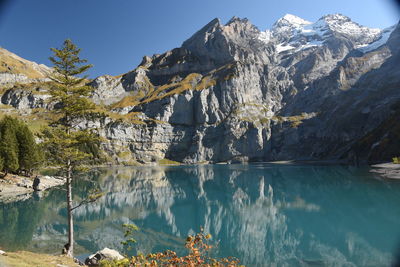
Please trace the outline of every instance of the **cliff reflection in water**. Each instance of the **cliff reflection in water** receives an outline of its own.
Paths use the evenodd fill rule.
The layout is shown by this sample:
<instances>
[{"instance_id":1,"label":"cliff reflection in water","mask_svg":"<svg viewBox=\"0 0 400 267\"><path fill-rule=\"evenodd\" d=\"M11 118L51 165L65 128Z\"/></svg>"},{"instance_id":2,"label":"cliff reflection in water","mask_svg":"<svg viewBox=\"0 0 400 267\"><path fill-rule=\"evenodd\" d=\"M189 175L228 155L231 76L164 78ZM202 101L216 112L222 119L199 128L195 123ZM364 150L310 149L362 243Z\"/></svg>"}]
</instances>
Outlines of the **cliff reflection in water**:
<instances>
[{"instance_id":1,"label":"cliff reflection in water","mask_svg":"<svg viewBox=\"0 0 400 267\"><path fill-rule=\"evenodd\" d=\"M366 169L332 166L282 166L262 164L246 165L185 166L177 167L143 167L110 169L93 173L92 177L106 194L96 203L79 208L75 213L79 253L86 253L105 247L110 247L122 250L120 243L123 238L121 224L134 222L142 229L135 237L138 242L134 252L153 252L171 248L182 252L185 236L198 231L201 225L213 236L213 240L220 243L215 253L220 256L236 256L249 266L263 266L267 263L281 266L299 264L380 265L390 265L397 240L400 235L397 224L400 219L400 204L399 183L376 180ZM63 202L59 199L62 192L53 191L50 195L36 203L45 203L46 209L40 208L41 213L31 237L32 241L27 243L28 249L50 251L63 244L66 229ZM94 184L82 180L76 184L78 197ZM23 207L24 203L19 203L17 209ZM0 239L0 245L4 246L4 240ZM4 224L0 229L7 228Z\"/></svg>"}]
</instances>

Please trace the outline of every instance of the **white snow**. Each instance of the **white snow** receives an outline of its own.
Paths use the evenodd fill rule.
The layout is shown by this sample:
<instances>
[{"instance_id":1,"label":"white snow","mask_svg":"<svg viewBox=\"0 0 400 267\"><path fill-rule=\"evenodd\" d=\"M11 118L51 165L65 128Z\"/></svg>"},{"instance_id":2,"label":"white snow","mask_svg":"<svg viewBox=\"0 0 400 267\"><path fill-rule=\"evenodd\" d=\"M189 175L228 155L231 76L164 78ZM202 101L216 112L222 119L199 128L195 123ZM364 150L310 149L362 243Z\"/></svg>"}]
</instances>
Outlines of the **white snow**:
<instances>
[{"instance_id":1,"label":"white snow","mask_svg":"<svg viewBox=\"0 0 400 267\"><path fill-rule=\"evenodd\" d=\"M326 22L320 20L315 23L310 24L303 27L299 29L299 34L301 34L305 36L312 36L316 35L321 37L321 39L328 30L328 26Z\"/></svg>"},{"instance_id":2,"label":"white snow","mask_svg":"<svg viewBox=\"0 0 400 267\"><path fill-rule=\"evenodd\" d=\"M270 30L266 30L265 32L260 32L260 35L258 36L259 40L263 41L265 43L269 43L270 39L271 41L272 34Z\"/></svg>"},{"instance_id":3,"label":"white snow","mask_svg":"<svg viewBox=\"0 0 400 267\"><path fill-rule=\"evenodd\" d=\"M393 26L383 30L379 39L369 44L362 45L358 47L358 51L359 50L364 53L366 53L376 49L380 47L385 44L396 27L397 26Z\"/></svg>"},{"instance_id":4,"label":"white snow","mask_svg":"<svg viewBox=\"0 0 400 267\"><path fill-rule=\"evenodd\" d=\"M295 49L296 48L288 44L278 44L276 47L276 51L279 53L289 50Z\"/></svg>"},{"instance_id":5,"label":"white snow","mask_svg":"<svg viewBox=\"0 0 400 267\"><path fill-rule=\"evenodd\" d=\"M279 20L278 21L279 24L279 21L283 21L284 20L289 23L293 25L307 25L313 23L291 14L287 14Z\"/></svg>"},{"instance_id":6,"label":"white snow","mask_svg":"<svg viewBox=\"0 0 400 267\"><path fill-rule=\"evenodd\" d=\"M286 14L273 25L272 29L260 33L258 39L268 44L270 43L275 44L277 53L281 53L290 50L298 51L312 47L322 46L325 40L330 37L333 32L345 35L352 40L356 47L362 51L370 51L382 45L386 42L394 28L387 29L383 31L379 29L370 28L362 26L354 22L349 18L340 14L327 15L318 20L317 22L313 23L296 16L290 14Z\"/></svg>"},{"instance_id":7,"label":"white snow","mask_svg":"<svg viewBox=\"0 0 400 267\"><path fill-rule=\"evenodd\" d=\"M301 46L299 50L298 48L298 51L306 49L311 47L322 46L324 42L322 41L310 41L312 42L308 42L307 44Z\"/></svg>"},{"instance_id":8,"label":"white snow","mask_svg":"<svg viewBox=\"0 0 400 267\"><path fill-rule=\"evenodd\" d=\"M289 50L295 50L295 52L298 52L302 50L308 49L308 48L321 46L323 45L323 41L312 41L302 45L299 45L295 43L281 43L276 46L276 50L278 54Z\"/></svg>"},{"instance_id":9,"label":"white snow","mask_svg":"<svg viewBox=\"0 0 400 267\"><path fill-rule=\"evenodd\" d=\"M380 34L381 30L376 28L370 28L363 26L360 25L350 20L349 18L339 14L335 14L333 15L329 15L325 16L319 20L324 20L327 25L331 30L344 34L351 36L369 35L372 36Z\"/></svg>"}]
</instances>

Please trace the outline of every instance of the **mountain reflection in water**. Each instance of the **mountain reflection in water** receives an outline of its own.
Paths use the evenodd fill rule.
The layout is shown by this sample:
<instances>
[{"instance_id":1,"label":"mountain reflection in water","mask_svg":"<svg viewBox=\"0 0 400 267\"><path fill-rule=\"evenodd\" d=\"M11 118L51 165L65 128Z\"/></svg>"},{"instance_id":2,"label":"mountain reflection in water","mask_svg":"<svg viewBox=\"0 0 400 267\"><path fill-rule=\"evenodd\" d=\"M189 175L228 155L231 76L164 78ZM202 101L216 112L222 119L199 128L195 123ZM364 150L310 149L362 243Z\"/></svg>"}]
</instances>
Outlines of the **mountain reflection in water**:
<instances>
[{"instance_id":1,"label":"mountain reflection in water","mask_svg":"<svg viewBox=\"0 0 400 267\"><path fill-rule=\"evenodd\" d=\"M79 208L75 211L77 254L85 254L106 247L122 250L123 231L121 225L125 223L136 223L140 229L135 238L137 242L132 253L162 251L168 248L182 253L185 236L197 232L202 225L206 232L212 234L214 243L218 243L214 256L235 256L248 266L285 265L298 265L391 266L400 235L398 224L400 220L400 183L396 181L383 181L369 173L367 168L357 168L341 166L316 166L252 164L248 165L213 165L162 167L135 167L113 168L94 172L89 175L95 184L83 178L75 181L75 194L76 200L95 185L107 194L95 203ZM66 224L63 190L51 190L45 196L11 204L0 204L0 246L6 249L22 249L54 253L60 251L65 242Z\"/></svg>"}]
</instances>

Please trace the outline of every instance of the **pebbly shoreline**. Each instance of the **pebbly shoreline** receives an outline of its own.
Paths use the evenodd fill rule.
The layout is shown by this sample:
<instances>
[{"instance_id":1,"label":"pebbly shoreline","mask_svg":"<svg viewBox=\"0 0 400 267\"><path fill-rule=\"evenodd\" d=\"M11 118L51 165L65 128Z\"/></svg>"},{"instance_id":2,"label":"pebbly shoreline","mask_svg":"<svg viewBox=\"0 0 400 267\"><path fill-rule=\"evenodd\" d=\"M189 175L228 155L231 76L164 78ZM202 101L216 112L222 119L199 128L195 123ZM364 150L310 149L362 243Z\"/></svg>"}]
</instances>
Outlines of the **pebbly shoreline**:
<instances>
[{"instance_id":1,"label":"pebbly shoreline","mask_svg":"<svg viewBox=\"0 0 400 267\"><path fill-rule=\"evenodd\" d=\"M0 203L7 203L29 199L33 195L32 193L36 191L44 191L51 188L65 184L66 181L65 178L61 177L46 176L42 175L37 176L35 188L34 189L34 185L35 177L26 177L15 175L9 174L5 177L0 179Z\"/></svg>"},{"instance_id":2,"label":"pebbly shoreline","mask_svg":"<svg viewBox=\"0 0 400 267\"><path fill-rule=\"evenodd\" d=\"M384 163L382 164L378 164L370 166L373 168L370 171L370 172L378 174L384 178L391 179L400 179L400 164L388 163Z\"/></svg>"}]
</instances>

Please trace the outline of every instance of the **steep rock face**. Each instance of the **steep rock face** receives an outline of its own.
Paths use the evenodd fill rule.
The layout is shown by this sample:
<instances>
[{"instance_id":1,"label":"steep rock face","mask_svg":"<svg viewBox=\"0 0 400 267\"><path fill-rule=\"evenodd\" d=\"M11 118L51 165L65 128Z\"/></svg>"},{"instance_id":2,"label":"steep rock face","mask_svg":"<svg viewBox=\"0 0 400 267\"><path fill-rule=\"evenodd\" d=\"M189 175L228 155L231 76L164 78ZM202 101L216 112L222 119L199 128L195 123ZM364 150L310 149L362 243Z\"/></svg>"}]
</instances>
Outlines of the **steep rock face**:
<instances>
[{"instance_id":1,"label":"steep rock face","mask_svg":"<svg viewBox=\"0 0 400 267\"><path fill-rule=\"evenodd\" d=\"M398 27L393 33L387 44L378 49L365 54L359 54L355 53L347 56L329 75L315 82L310 89L296 97L295 101L285 107L281 112L288 113L295 111L308 111L312 110L320 112L318 118L305 121L298 129L301 134L297 140L298 151L302 150L312 152L311 156L318 158L324 158L342 155L353 160L369 160L369 153L359 153L350 148L351 144L375 129L387 118L392 114L391 107L400 101L399 89L398 68L399 52L394 49L398 32ZM297 152L286 147L292 137L288 134L283 133L276 147L284 157L288 157L288 152ZM387 154L383 153L381 160L390 160ZM372 161L380 161L376 155Z\"/></svg>"},{"instance_id":2,"label":"steep rock face","mask_svg":"<svg viewBox=\"0 0 400 267\"><path fill-rule=\"evenodd\" d=\"M109 141L105 148L118 161L128 154L129 161L154 162L164 158L186 163L207 162L228 162L262 160L313 159L328 159L367 160L369 154L358 155L353 146L356 142L381 125L390 115L390 107L399 101L399 44L399 27L392 27L382 30L364 27L339 14L325 16L313 23L289 14L276 22L270 30L260 31L246 19L232 18L225 26L217 19L213 20L187 40L179 47L160 55L146 56L137 68L118 77L101 76L89 83L96 88L93 99L96 103L108 106L111 111L124 116L125 120L105 120L102 133ZM3 95L2 102L18 108L42 107L39 100L32 100L14 88Z\"/></svg>"},{"instance_id":3,"label":"steep rock face","mask_svg":"<svg viewBox=\"0 0 400 267\"><path fill-rule=\"evenodd\" d=\"M52 106L46 100L51 96L47 94L40 94L30 91L19 88L13 88L8 90L2 95L1 99L1 103L5 105L10 105L17 109L29 111L30 109L39 108L51 108ZM36 92L40 92L39 90Z\"/></svg>"},{"instance_id":4,"label":"steep rock face","mask_svg":"<svg viewBox=\"0 0 400 267\"><path fill-rule=\"evenodd\" d=\"M241 19L234 17L225 25L221 25L220 21L216 19L212 21L189 39L183 43L182 47L188 49L199 58L203 59L207 59L217 65L222 65L232 61L238 61L245 62L249 64L256 63L265 63L270 62L265 52L268 49L264 46L262 41L257 38L261 32L246 19Z\"/></svg>"},{"instance_id":5,"label":"steep rock face","mask_svg":"<svg viewBox=\"0 0 400 267\"><path fill-rule=\"evenodd\" d=\"M344 15L327 15L314 24L291 15L287 15L278 21L271 30L262 33L248 21L234 18L224 26L217 20L213 20L189 39L179 48L162 55L145 58L140 67L144 67L149 82L156 87L174 81L184 79L189 73L199 73L205 76L212 71L228 64L232 65L223 80L217 72L215 84L201 90L189 90L143 103L139 101L133 105L131 112L139 112L144 119L154 119L160 122L145 127L146 131L141 130L141 142L131 140L131 148L140 161L150 151L158 151L158 156L189 163L205 162L293 159L322 159L339 158L348 153L352 143L378 126L387 116L388 108L382 103L391 104L398 100L398 91L396 85L389 93L392 97L379 96L366 88L371 88L371 82L362 82L369 77L375 81L375 86L380 85L379 73L385 73L386 65L396 68L391 62L396 54L396 32L393 27L385 30L371 29L358 25ZM383 93L377 87L373 91Z\"/></svg>"}]
</instances>

